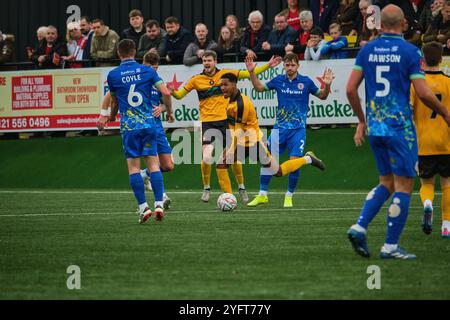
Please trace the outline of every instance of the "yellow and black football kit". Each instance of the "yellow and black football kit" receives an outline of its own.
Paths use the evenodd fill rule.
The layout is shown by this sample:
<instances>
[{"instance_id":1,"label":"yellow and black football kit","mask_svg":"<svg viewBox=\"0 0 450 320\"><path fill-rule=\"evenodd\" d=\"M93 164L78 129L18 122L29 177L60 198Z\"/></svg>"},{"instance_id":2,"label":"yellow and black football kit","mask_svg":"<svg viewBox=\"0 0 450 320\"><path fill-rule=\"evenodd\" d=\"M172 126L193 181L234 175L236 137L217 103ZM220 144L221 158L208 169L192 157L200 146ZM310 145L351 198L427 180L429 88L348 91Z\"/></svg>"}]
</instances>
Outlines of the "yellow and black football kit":
<instances>
[{"instance_id":1,"label":"yellow and black football kit","mask_svg":"<svg viewBox=\"0 0 450 320\"><path fill-rule=\"evenodd\" d=\"M428 107L417 97L413 85L411 91L411 101L414 113L414 120L416 127L418 139L419 153L419 173L422 178L430 178L437 174L446 177L450 177L450 129L442 117ZM450 78L440 71L426 71L425 81L428 85L442 103L450 110Z\"/></svg>"},{"instance_id":2,"label":"yellow and black football kit","mask_svg":"<svg viewBox=\"0 0 450 320\"><path fill-rule=\"evenodd\" d=\"M251 100L246 96L238 92L237 96L233 99L230 99L226 110L227 110L228 119L233 143L229 148L234 151L238 161L243 161L245 158L250 157L254 160L266 165L270 162L270 154L263 140L263 135L260 129L256 110Z\"/></svg>"}]
</instances>

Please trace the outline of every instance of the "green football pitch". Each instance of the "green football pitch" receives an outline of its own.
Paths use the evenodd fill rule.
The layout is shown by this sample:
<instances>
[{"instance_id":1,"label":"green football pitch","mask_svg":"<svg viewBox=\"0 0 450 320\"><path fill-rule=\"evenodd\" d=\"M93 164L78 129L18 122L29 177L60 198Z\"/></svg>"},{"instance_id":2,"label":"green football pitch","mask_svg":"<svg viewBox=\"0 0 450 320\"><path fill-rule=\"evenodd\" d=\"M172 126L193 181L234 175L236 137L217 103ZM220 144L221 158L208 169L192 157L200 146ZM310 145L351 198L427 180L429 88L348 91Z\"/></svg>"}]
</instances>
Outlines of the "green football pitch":
<instances>
[{"instance_id":1,"label":"green football pitch","mask_svg":"<svg viewBox=\"0 0 450 320\"><path fill-rule=\"evenodd\" d=\"M356 219L366 192L310 191L301 190L294 198L296 208L282 211L282 192L271 194L269 204L263 207L247 208L241 205L233 213L221 213L216 208L217 192L210 203L200 203L198 191L168 192L174 204L161 224L152 220L139 226L132 192L116 190L2 190L0 192L0 299L450 299L450 241L441 239L439 234L440 214L435 217L435 229L429 237L421 232L421 211L418 196L414 194L409 219L401 240L402 246L417 254L417 261L383 261L378 258L379 248L384 243L386 207L375 220L369 230L369 245L373 257L365 260L354 253L346 237L346 230ZM81 273L81 290L69 290L66 283L69 276L67 268L73 265L79 266ZM374 265L380 268L381 290L368 290L368 267ZM440 194L435 203L440 204Z\"/></svg>"}]
</instances>

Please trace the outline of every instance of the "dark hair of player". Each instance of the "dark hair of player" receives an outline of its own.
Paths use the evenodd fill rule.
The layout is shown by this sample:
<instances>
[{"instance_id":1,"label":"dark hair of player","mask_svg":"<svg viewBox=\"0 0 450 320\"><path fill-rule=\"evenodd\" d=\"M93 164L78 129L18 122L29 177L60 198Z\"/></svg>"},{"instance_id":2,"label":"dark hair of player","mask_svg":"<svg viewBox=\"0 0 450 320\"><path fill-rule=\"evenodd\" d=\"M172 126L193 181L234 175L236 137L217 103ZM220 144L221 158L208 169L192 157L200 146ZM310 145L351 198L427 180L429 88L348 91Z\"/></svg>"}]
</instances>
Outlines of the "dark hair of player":
<instances>
[{"instance_id":1,"label":"dark hair of player","mask_svg":"<svg viewBox=\"0 0 450 320\"><path fill-rule=\"evenodd\" d=\"M221 79L227 79L231 82L233 83L237 83L238 81L238 79L236 75L232 73L226 73L221 76Z\"/></svg>"},{"instance_id":2,"label":"dark hair of player","mask_svg":"<svg viewBox=\"0 0 450 320\"><path fill-rule=\"evenodd\" d=\"M172 16L165 19L165 24L180 24L178 19L175 17Z\"/></svg>"},{"instance_id":3,"label":"dark hair of player","mask_svg":"<svg viewBox=\"0 0 450 320\"><path fill-rule=\"evenodd\" d=\"M136 47L134 41L129 39L124 39L120 41L118 45L118 52L121 57L128 57L132 55L136 52Z\"/></svg>"},{"instance_id":4,"label":"dark hair of player","mask_svg":"<svg viewBox=\"0 0 450 320\"><path fill-rule=\"evenodd\" d=\"M299 64L299 59L297 54L293 53L289 53L284 56L283 60L285 63L288 62L296 62L294 63Z\"/></svg>"},{"instance_id":5,"label":"dark hair of player","mask_svg":"<svg viewBox=\"0 0 450 320\"><path fill-rule=\"evenodd\" d=\"M131 10L129 14L129 18L135 17L140 16L138 17L143 17L143 15L141 11L137 9L132 9L134 10Z\"/></svg>"},{"instance_id":6,"label":"dark hair of player","mask_svg":"<svg viewBox=\"0 0 450 320\"><path fill-rule=\"evenodd\" d=\"M143 58L143 62L146 64L153 66L154 65L158 65L160 60L160 58L159 54L151 52L147 52L144 56Z\"/></svg>"},{"instance_id":7,"label":"dark hair of player","mask_svg":"<svg viewBox=\"0 0 450 320\"><path fill-rule=\"evenodd\" d=\"M213 57L214 60L217 60L217 55L215 51L211 50L205 50L203 56L204 57Z\"/></svg>"},{"instance_id":8,"label":"dark hair of player","mask_svg":"<svg viewBox=\"0 0 450 320\"><path fill-rule=\"evenodd\" d=\"M159 23L157 23L159 22L153 19L152 19L148 21L147 20L146 27L147 28L153 28L155 25L158 29L160 27Z\"/></svg>"},{"instance_id":9,"label":"dark hair of player","mask_svg":"<svg viewBox=\"0 0 450 320\"><path fill-rule=\"evenodd\" d=\"M429 67L435 67L439 65L442 59L443 48L441 43L437 42L433 41L435 42L430 42L424 45L422 48L423 53L426 64Z\"/></svg>"}]
</instances>

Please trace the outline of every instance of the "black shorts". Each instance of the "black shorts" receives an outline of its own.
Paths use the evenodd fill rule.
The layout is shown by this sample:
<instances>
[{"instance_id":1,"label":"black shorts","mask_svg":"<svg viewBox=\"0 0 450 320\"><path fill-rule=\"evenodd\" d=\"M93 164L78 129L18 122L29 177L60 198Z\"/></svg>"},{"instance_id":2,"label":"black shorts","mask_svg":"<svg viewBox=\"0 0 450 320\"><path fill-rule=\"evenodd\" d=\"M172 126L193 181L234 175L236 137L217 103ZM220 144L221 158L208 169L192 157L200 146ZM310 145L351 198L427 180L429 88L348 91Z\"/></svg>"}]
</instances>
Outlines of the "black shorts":
<instances>
[{"instance_id":1,"label":"black shorts","mask_svg":"<svg viewBox=\"0 0 450 320\"><path fill-rule=\"evenodd\" d=\"M207 145L212 144L219 136L222 143L223 149L227 145L227 141L231 141L230 135L229 128L228 120L221 120L223 121L202 122L202 145Z\"/></svg>"},{"instance_id":2,"label":"black shorts","mask_svg":"<svg viewBox=\"0 0 450 320\"><path fill-rule=\"evenodd\" d=\"M272 158L271 155L266 146L263 142L258 142L251 146L246 146L236 145L234 152L234 159L226 159L226 149L224 152L221 163L232 164L238 162L244 163L247 158L249 158L258 163L264 166L269 166Z\"/></svg>"},{"instance_id":3,"label":"black shorts","mask_svg":"<svg viewBox=\"0 0 450 320\"><path fill-rule=\"evenodd\" d=\"M450 155L433 155L429 156L419 156L419 174L420 178L427 179L431 178L436 175L447 178L450 177Z\"/></svg>"}]
</instances>

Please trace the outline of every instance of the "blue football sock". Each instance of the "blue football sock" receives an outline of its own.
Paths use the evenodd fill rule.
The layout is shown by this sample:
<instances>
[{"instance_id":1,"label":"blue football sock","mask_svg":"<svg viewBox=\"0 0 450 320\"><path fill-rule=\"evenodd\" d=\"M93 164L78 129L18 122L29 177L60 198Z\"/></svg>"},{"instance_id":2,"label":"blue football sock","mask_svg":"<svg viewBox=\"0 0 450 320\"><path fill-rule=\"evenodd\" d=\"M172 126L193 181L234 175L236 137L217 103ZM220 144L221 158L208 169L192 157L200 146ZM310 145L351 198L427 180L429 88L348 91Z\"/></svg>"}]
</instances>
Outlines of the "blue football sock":
<instances>
[{"instance_id":1,"label":"blue football sock","mask_svg":"<svg viewBox=\"0 0 450 320\"><path fill-rule=\"evenodd\" d=\"M156 203L158 201L163 201L164 188L163 177L161 171L156 171L158 172L152 172L150 178L151 183L155 199Z\"/></svg>"},{"instance_id":2,"label":"blue football sock","mask_svg":"<svg viewBox=\"0 0 450 320\"><path fill-rule=\"evenodd\" d=\"M138 205L140 205L146 202L144 184L141 176L140 173L134 173L136 174L131 174L129 177L131 187L134 193L136 199L138 203Z\"/></svg>"},{"instance_id":3,"label":"blue football sock","mask_svg":"<svg viewBox=\"0 0 450 320\"><path fill-rule=\"evenodd\" d=\"M268 191L269 185L272 178L272 176L270 175L261 175L260 178L260 190L264 191Z\"/></svg>"},{"instance_id":4,"label":"blue football sock","mask_svg":"<svg viewBox=\"0 0 450 320\"><path fill-rule=\"evenodd\" d=\"M366 229L368 228L368 226L380 210L383 205L390 196L390 192L385 186L380 184L376 187L367 195L366 200L360 214L357 224Z\"/></svg>"},{"instance_id":5,"label":"blue football sock","mask_svg":"<svg viewBox=\"0 0 450 320\"><path fill-rule=\"evenodd\" d=\"M146 174L150 179L151 175L151 174L148 168L145 169Z\"/></svg>"},{"instance_id":6,"label":"blue football sock","mask_svg":"<svg viewBox=\"0 0 450 320\"><path fill-rule=\"evenodd\" d=\"M391 204L388 209L387 225L387 229L386 244L397 245L401 234L406 223L409 211L410 200L411 196L406 193L397 192L393 195Z\"/></svg>"},{"instance_id":7,"label":"blue football sock","mask_svg":"<svg viewBox=\"0 0 450 320\"><path fill-rule=\"evenodd\" d=\"M301 170L297 170L293 172L291 172L288 176L288 192L293 193L294 193L295 190L299 179L300 171Z\"/></svg>"}]
</instances>

